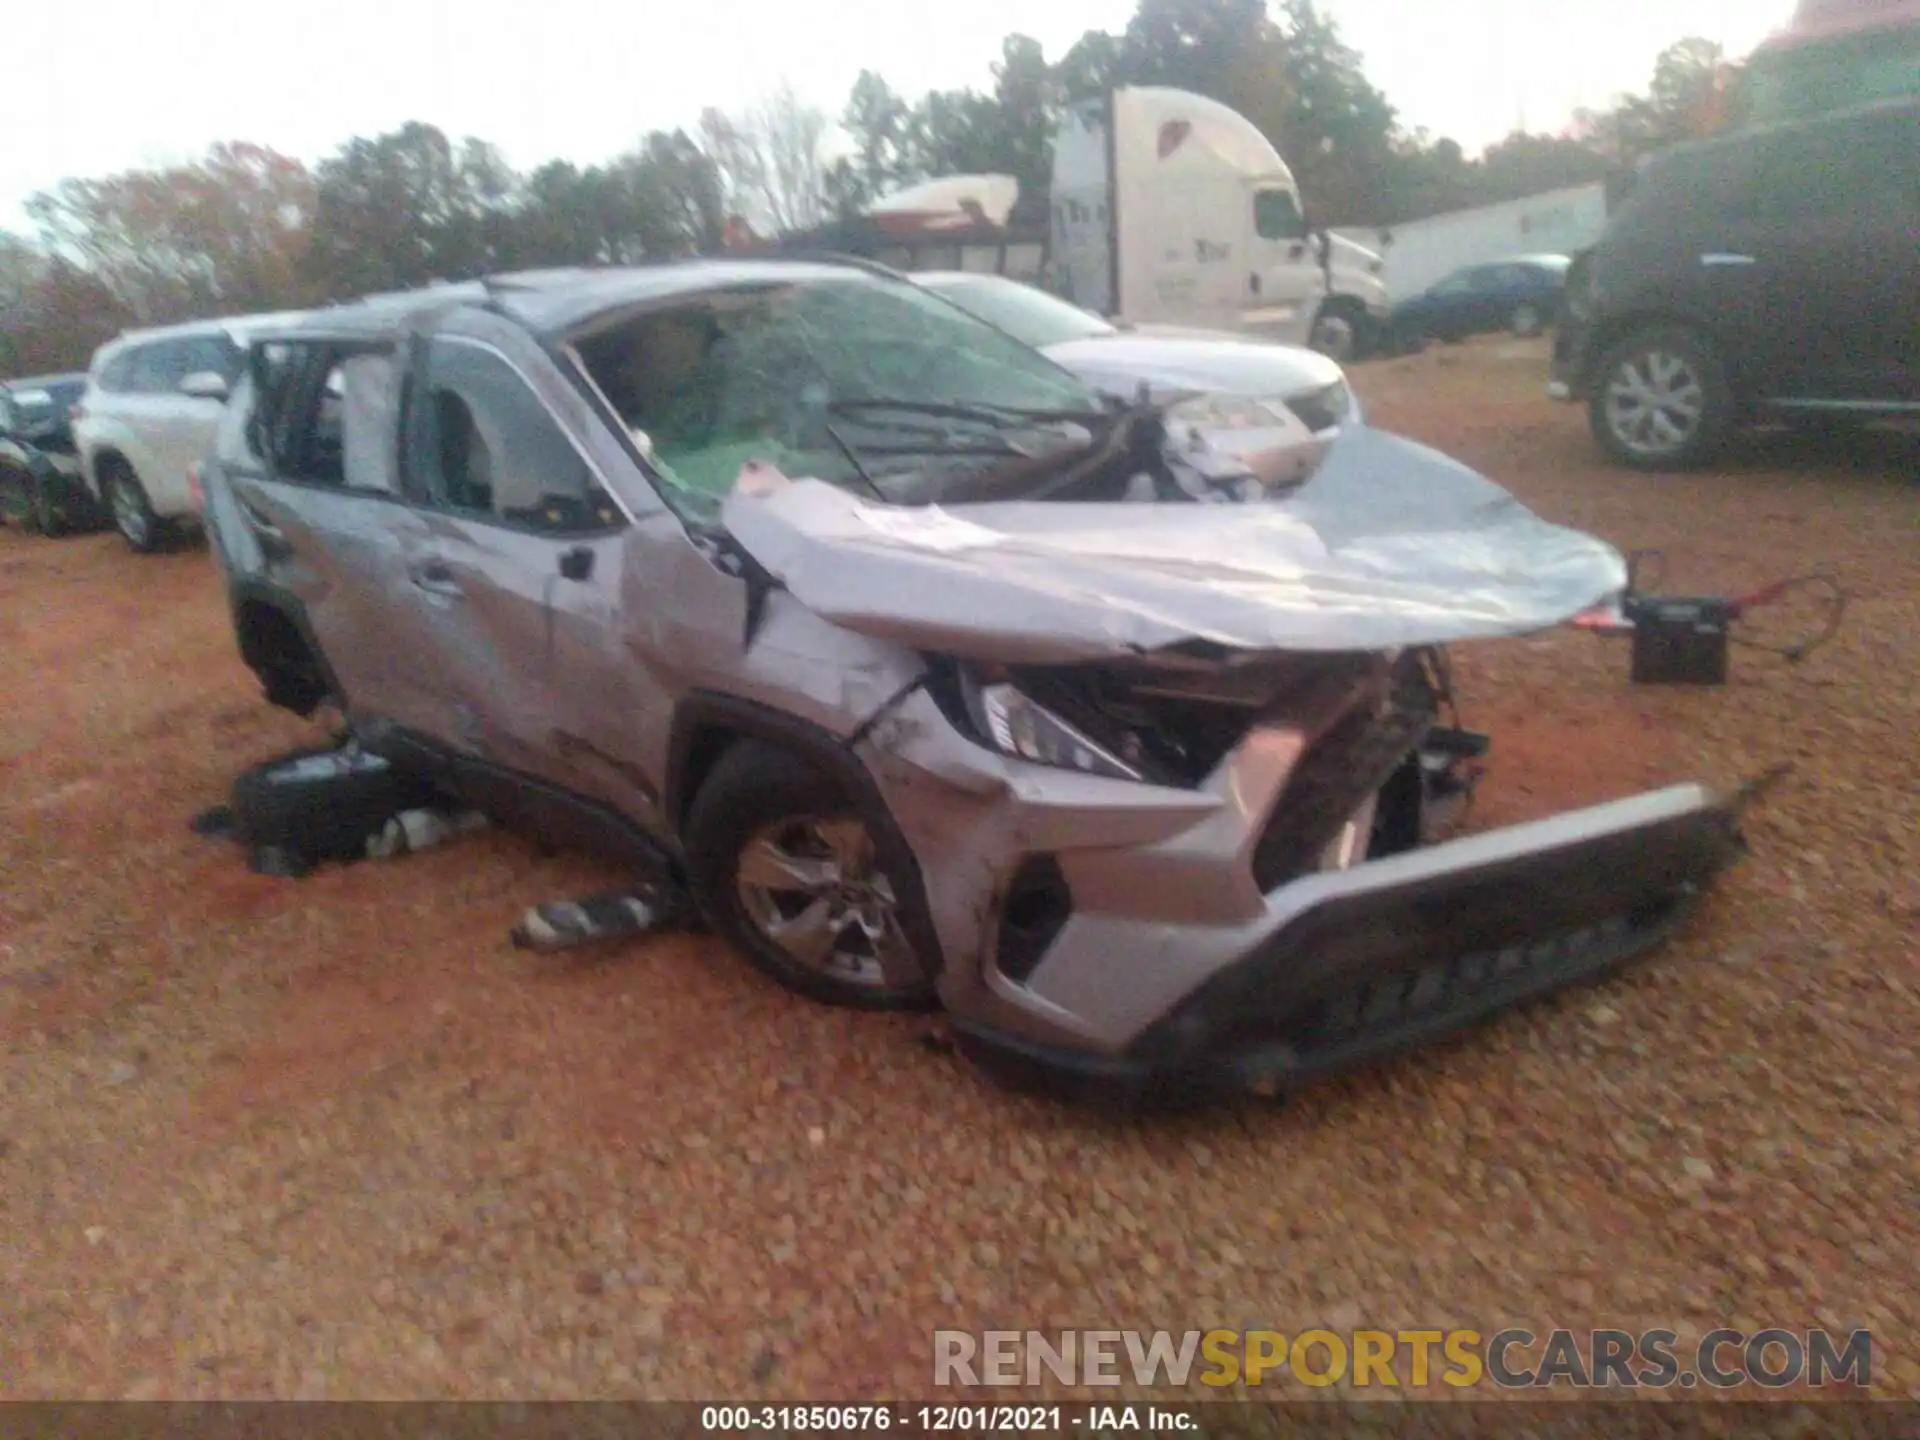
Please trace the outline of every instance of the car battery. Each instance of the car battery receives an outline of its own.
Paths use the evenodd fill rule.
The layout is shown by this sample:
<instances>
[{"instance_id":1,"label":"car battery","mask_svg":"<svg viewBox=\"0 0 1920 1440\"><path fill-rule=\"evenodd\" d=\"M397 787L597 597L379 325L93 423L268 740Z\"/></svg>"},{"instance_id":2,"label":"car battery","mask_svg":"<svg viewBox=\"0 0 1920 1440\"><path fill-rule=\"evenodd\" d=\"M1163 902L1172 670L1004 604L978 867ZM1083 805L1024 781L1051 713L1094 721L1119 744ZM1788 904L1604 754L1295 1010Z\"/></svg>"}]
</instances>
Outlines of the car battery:
<instances>
[{"instance_id":1,"label":"car battery","mask_svg":"<svg viewBox=\"0 0 1920 1440\"><path fill-rule=\"evenodd\" d=\"M1631 682L1638 684L1719 686L1727 682L1731 624L1736 612L1731 602L1719 598L1630 596L1622 607L1625 619L1631 624Z\"/></svg>"}]
</instances>

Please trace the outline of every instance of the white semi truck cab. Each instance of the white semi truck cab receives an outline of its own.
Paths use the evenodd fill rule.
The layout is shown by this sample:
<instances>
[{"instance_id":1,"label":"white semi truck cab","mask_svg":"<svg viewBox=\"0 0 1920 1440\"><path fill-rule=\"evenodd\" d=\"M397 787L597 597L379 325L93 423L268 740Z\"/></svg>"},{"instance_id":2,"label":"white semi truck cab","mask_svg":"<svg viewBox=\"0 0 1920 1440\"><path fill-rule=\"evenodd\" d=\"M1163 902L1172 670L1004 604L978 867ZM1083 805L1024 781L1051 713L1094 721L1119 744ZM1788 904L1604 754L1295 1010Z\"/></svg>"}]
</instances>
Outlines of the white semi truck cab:
<instances>
[{"instance_id":1,"label":"white semi truck cab","mask_svg":"<svg viewBox=\"0 0 1920 1440\"><path fill-rule=\"evenodd\" d=\"M1380 256L1352 242L1309 226L1298 186L1281 156L1252 122L1223 104L1189 92L1155 87L1126 87L1063 116L1053 147L1050 246L1055 290L1076 303L1126 323L1191 325L1307 345L1346 358L1388 311Z\"/></svg>"},{"instance_id":2,"label":"white semi truck cab","mask_svg":"<svg viewBox=\"0 0 1920 1440\"><path fill-rule=\"evenodd\" d=\"M1043 237L1008 230L1018 182L1005 175L946 176L914 185L876 202L867 215L883 237L872 253L898 269L990 269L1024 280L1044 280L1057 294L1119 323L1240 332L1250 337L1314 347L1344 361L1363 347L1388 311L1381 256L1347 239L1310 227L1291 169L1253 123L1225 105L1190 92L1130 86L1063 116L1053 144L1050 218Z\"/></svg>"}]
</instances>

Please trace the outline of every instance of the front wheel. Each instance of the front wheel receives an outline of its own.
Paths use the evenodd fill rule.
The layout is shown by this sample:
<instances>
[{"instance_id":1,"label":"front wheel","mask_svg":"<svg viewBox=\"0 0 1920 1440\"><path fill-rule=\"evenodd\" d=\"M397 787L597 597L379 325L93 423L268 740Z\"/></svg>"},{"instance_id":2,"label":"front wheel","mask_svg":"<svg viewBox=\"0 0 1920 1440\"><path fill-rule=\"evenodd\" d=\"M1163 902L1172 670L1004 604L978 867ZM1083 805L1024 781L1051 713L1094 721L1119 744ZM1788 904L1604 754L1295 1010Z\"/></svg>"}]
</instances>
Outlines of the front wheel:
<instances>
[{"instance_id":1,"label":"front wheel","mask_svg":"<svg viewBox=\"0 0 1920 1440\"><path fill-rule=\"evenodd\" d=\"M1310 348L1340 363L1350 362L1354 358L1359 336L1357 327L1349 315L1341 311L1323 312L1316 316L1310 332Z\"/></svg>"},{"instance_id":2,"label":"front wheel","mask_svg":"<svg viewBox=\"0 0 1920 1440\"><path fill-rule=\"evenodd\" d=\"M1510 319L1510 328L1513 334L1522 338L1531 338L1539 335L1545 327L1545 316L1539 307L1530 303L1521 303L1514 311Z\"/></svg>"},{"instance_id":3,"label":"front wheel","mask_svg":"<svg viewBox=\"0 0 1920 1440\"><path fill-rule=\"evenodd\" d=\"M744 740L724 756L696 795L685 833L688 881L705 919L758 967L795 993L826 1003L868 1010L926 1009L936 1003L935 989L903 923L904 877L888 872L869 821L839 783L790 751Z\"/></svg>"},{"instance_id":4,"label":"front wheel","mask_svg":"<svg viewBox=\"0 0 1920 1440\"><path fill-rule=\"evenodd\" d=\"M131 549L139 553L151 553L160 548L165 536L164 524L153 510L143 487L131 470L123 465L115 464L107 468L101 477L103 491L116 527Z\"/></svg>"},{"instance_id":5,"label":"front wheel","mask_svg":"<svg viewBox=\"0 0 1920 1440\"><path fill-rule=\"evenodd\" d=\"M1599 365L1589 409L1590 424L1598 443L1616 460L1632 468L1649 471L1690 469L1705 462L1721 447L1732 427L1733 401L1724 368L1710 346L1687 330L1662 326L1634 333L1609 350Z\"/></svg>"}]
</instances>

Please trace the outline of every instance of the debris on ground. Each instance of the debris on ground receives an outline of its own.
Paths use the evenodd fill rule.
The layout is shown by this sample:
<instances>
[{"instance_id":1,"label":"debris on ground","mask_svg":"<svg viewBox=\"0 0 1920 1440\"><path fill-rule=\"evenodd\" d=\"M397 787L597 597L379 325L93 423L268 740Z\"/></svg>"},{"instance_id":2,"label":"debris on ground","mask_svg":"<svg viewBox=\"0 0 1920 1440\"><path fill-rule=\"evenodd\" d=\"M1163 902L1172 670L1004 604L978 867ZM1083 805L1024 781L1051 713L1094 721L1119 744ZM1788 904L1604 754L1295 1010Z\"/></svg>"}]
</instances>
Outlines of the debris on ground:
<instances>
[{"instance_id":1,"label":"debris on ground","mask_svg":"<svg viewBox=\"0 0 1920 1440\"><path fill-rule=\"evenodd\" d=\"M485 815L449 804L424 780L410 776L349 738L324 747L305 747L251 766L233 784L230 802L200 811L189 824L196 835L237 841L246 851L250 870L257 874L296 878L312 873L319 865L398 856L432 848L487 827Z\"/></svg>"},{"instance_id":2,"label":"debris on ground","mask_svg":"<svg viewBox=\"0 0 1920 1440\"><path fill-rule=\"evenodd\" d=\"M593 941L628 937L672 927L683 919L686 901L661 887L643 887L612 892L604 892L576 899L542 903L529 909L520 924L510 932L512 943L518 948L549 952L572 948Z\"/></svg>"}]
</instances>

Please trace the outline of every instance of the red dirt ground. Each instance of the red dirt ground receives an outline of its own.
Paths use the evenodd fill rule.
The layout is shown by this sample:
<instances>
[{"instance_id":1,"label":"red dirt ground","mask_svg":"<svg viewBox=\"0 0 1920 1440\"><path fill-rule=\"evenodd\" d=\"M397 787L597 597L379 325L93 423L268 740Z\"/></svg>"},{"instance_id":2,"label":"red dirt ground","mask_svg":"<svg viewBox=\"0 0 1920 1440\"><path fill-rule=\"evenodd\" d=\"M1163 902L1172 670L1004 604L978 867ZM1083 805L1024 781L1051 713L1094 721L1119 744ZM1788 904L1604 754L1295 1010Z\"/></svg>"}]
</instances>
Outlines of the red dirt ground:
<instances>
[{"instance_id":1,"label":"red dirt ground","mask_svg":"<svg viewBox=\"0 0 1920 1440\"><path fill-rule=\"evenodd\" d=\"M1457 659L1466 723L1496 736L1476 824L1507 822L1685 777L1731 785L1786 757L1800 767L1752 824L1755 853L1666 952L1592 998L1555 1003L1413 1062L1332 1084L1278 1115L1125 1127L999 1093L925 1043L926 1021L834 1013L787 997L709 940L671 936L580 959L536 960L508 948L504 933L525 905L613 878L495 833L401 861L329 870L297 883L247 875L237 851L186 829L244 764L310 738L308 727L267 709L236 656L212 559L202 550L142 559L108 535L54 543L0 531L0 1058L1 1371L11 1396L839 1396L923 1394L934 1326L1246 1323L1523 1324L1871 1324L1882 1391L1920 1395L1914 1351L1920 976L1912 939L1920 912L1920 572L1912 439L1872 436L1845 453L1756 439L1715 474L1633 477L1599 461L1578 414L1541 397L1541 349L1496 342L1355 369L1375 422L1458 455L1555 520L1668 553L1672 589L1712 593L1832 560L1855 596L1847 631L1801 667L1741 650L1725 690L1634 689L1623 644L1573 633L1466 649Z\"/></svg>"}]
</instances>

